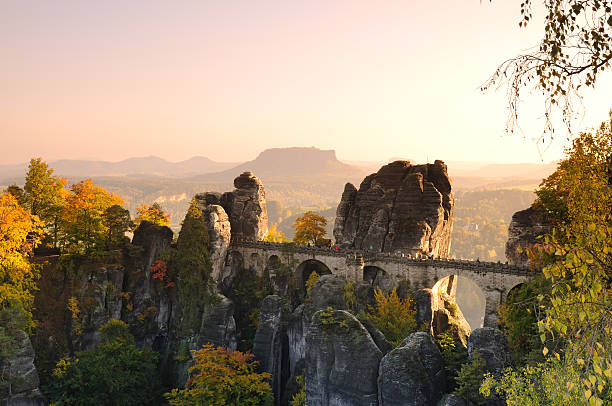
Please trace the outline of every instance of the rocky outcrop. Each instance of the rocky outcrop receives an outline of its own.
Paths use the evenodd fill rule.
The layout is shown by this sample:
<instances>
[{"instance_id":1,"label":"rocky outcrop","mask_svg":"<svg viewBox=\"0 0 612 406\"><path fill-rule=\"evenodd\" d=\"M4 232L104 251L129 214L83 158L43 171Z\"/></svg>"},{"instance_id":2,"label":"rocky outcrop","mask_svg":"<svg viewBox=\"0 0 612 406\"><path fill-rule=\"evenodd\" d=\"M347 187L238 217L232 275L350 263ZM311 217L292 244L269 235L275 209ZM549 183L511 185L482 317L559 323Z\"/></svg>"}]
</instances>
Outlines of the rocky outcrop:
<instances>
[{"instance_id":1,"label":"rocky outcrop","mask_svg":"<svg viewBox=\"0 0 612 406\"><path fill-rule=\"evenodd\" d=\"M222 195L219 200L220 205L224 208L230 220L232 239L238 241L258 241L262 240L267 232L268 226L268 220L264 187L261 181L252 173L247 171L234 179L235 190L231 192L227 192Z\"/></svg>"},{"instance_id":2,"label":"rocky outcrop","mask_svg":"<svg viewBox=\"0 0 612 406\"><path fill-rule=\"evenodd\" d=\"M438 348L431 335L423 332L418 332L410 335L396 348L384 356L380 364L378 386L379 384L379 406L435 406L442 396L446 387L446 378L443 359Z\"/></svg>"},{"instance_id":3,"label":"rocky outcrop","mask_svg":"<svg viewBox=\"0 0 612 406\"><path fill-rule=\"evenodd\" d=\"M139 293L146 297L151 297L151 277L150 268L153 262L158 259L163 252L170 247L173 236L173 232L169 227L156 225L147 221L142 221L134 233L132 244L142 248L141 256L144 273L144 278L142 278L142 285Z\"/></svg>"},{"instance_id":4,"label":"rocky outcrop","mask_svg":"<svg viewBox=\"0 0 612 406\"><path fill-rule=\"evenodd\" d=\"M413 298L415 306L416 312L416 320L417 326L426 325L427 331L431 331L431 327L433 318L432 308L433 310L434 304L432 290L427 288L416 290Z\"/></svg>"},{"instance_id":5,"label":"rocky outcrop","mask_svg":"<svg viewBox=\"0 0 612 406\"><path fill-rule=\"evenodd\" d=\"M270 295L263 299L261 304L259 321L256 333L252 352L256 360L260 362L259 369L272 374L271 384L275 399L275 404L279 405L282 394L287 380L289 376L289 348L287 330L288 315L290 311L289 307L279 295Z\"/></svg>"},{"instance_id":6,"label":"rocky outcrop","mask_svg":"<svg viewBox=\"0 0 612 406\"><path fill-rule=\"evenodd\" d=\"M23 330L15 332L16 348L14 355L9 358L8 361L0 362L0 371L6 374L10 370L10 397L9 395L8 388L4 389L0 388L0 405L15 406L42 406L48 404L39 389L39 377L34 362L35 354L29 338Z\"/></svg>"},{"instance_id":7,"label":"rocky outcrop","mask_svg":"<svg viewBox=\"0 0 612 406\"><path fill-rule=\"evenodd\" d=\"M469 337L467 347L469 356L472 357L474 350L478 352L485 362L485 370L497 376L501 375L503 369L512 365L511 355L505 334L501 330L488 327L482 327L474 330Z\"/></svg>"},{"instance_id":8,"label":"rocky outcrop","mask_svg":"<svg viewBox=\"0 0 612 406\"><path fill-rule=\"evenodd\" d=\"M344 278L330 274L321 276L311 290L310 294L311 302L309 307L318 310L322 310L329 306L335 309L346 309L346 306L344 298L344 288L346 284L346 280Z\"/></svg>"},{"instance_id":9,"label":"rocky outcrop","mask_svg":"<svg viewBox=\"0 0 612 406\"><path fill-rule=\"evenodd\" d=\"M530 208L514 213L508 229L508 239L506 243L505 255L509 263L520 266L529 266L529 260L525 251L538 242L537 237L551 232L551 225L543 209L531 206ZM523 252L518 252L519 247Z\"/></svg>"},{"instance_id":10,"label":"rocky outcrop","mask_svg":"<svg viewBox=\"0 0 612 406\"><path fill-rule=\"evenodd\" d=\"M367 176L362 182L358 190L351 184L346 185L340 203L337 208L334 234L337 244L377 252L395 252L399 250L414 254L418 253L444 257L449 255L452 228L454 199L451 190L451 183L447 173L446 165L441 161L437 161L433 164L413 165L406 161L396 161L382 167L377 173Z\"/></svg>"},{"instance_id":11,"label":"rocky outcrop","mask_svg":"<svg viewBox=\"0 0 612 406\"><path fill-rule=\"evenodd\" d=\"M314 314L306 339L306 370L305 374L306 402L309 406L325 406L329 405L348 406L375 406L377 402L377 387L378 367L382 354L367 331L356 318L346 311L340 310L322 310Z\"/></svg>"},{"instance_id":12,"label":"rocky outcrop","mask_svg":"<svg viewBox=\"0 0 612 406\"><path fill-rule=\"evenodd\" d=\"M389 343L384 335L367 317L363 318L360 317L359 321L366 329L370 335L381 352L383 356L393 349L393 344Z\"/></svg>"},{"instance_id":13,"label":"rocky outcrop","mask_svg":"<svg viewBox=\"0 0 612 406\"><path fill-rule=\"evenodd\" d=\"M432 311L433 315L432 324L432 333L434 336L446 332L450 333L455 339L460 341L464 347L467 346L467 339L471 332L471 328L456 302L456 291L459 278L455 275L450 275L437 283L432 290Z\"/></svg>"},{"instance_id":14,"label":"rocky outcrop","mask_svg":"<svg viewBox=\"0 0 612 406\"><path fill-rule=\"evenodd\" d=\"M217 295L219 300L216 304L207 306L202 318L198 342L199 342L198 348L207 343L211 343L216 346L220 346L234 350L237 348L236 333L236 325L233 316L234 306L231 300L221 295Z\"/></svg>"},{"instance_id":15,"label":"rocky outcrop","mask_svg":"<svg viewBox=\"0 0 612 406\"><path fill-rule=\"evenodd\" d=\"M212 271L211 275L214 281L219 281L224 264L231 238L231 228L229 218L223 207L218 204L213 203L220 200L220 195L217 193L205 193L203 194L197 194L195 197L198 207L201 211L206 221L209 237L209 250L212 267Z\"/></svg>"}]
</instances>

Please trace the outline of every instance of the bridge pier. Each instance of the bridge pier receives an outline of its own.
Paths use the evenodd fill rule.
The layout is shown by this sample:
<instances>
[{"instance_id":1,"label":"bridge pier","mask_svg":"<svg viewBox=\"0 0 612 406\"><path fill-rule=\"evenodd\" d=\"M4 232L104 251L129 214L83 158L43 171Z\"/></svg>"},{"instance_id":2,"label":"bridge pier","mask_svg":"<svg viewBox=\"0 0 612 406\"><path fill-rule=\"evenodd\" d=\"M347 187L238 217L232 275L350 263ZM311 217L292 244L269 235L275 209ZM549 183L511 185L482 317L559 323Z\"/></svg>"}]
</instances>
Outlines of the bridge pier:
<instances>
[{"instance_id":1,"label":"bridge pier","mask_svg":"<svg viewBox=\"0 0 612 406\"><path fill-rule=\"evenodd\" d=\"M496 289L482 289L485 297L485 311L483 327L487 327L498 328L498 314L497 309L499 305L503 303L504 299L504 292L500 290Z\"/></svg>"},{"instance_id":2,"label":"bridge pier","mask_svg":"<svg viewBox=\"0 0 612 406\"><path fill-rule=\"evenodd\" d=\"M355 257L347 256L346 261L345 277L347 281L351 281L357 283L363 279L363 274L365 263L363 257L355 255Z\"/></svg>"}]
</instances>

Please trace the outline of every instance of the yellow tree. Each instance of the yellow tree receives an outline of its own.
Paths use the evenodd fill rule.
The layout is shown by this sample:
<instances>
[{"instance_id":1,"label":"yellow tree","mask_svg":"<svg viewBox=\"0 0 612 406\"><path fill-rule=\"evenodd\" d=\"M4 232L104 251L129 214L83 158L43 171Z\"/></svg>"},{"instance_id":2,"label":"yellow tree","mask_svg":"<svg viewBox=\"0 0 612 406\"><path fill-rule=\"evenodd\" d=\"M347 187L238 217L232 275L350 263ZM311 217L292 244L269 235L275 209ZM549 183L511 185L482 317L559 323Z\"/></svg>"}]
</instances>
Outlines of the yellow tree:
<instances>
[{"instance_id":1,"label":"yellow tree","mask_svg":"<svg viewBox=\"0 0 612 406\"><path fill-rule=\"evenodd\" d=\"M151 206L144 204L137 208L138 216L134 219L134 223L138 225L143 221L147 221L157 225L164 226L168 226L170 219L169 215L165 213L160 204L155 202Z\"/></svg>"},{"instance_id":2,"label":"yellow tree","mask_svg":"<svg viewBox=\"0 0 612 406\"><path fill-rule=\"evenodd\" d=\"M413 308L413 304L411 299L402 299L398 296L395 287L387 296L378 286L375 291L375 295L376 305L373 307L369 307L368 317L385 336L386 338L394 347L400 344L408 335L416 330L416 312Z\"/></svg>"},{"instance_id":3,"label":"yellow tree","mask_svg":"<svg viewBox=\"0 0 612 406\"><path fill-rule=\"evenodd\" d=\"M29 258L33 249L40 241L42 230L42 223L39 219L20 206L14 196L8 193L1 193L0 198L0 312L10 307L16 307L23 310L28 321L31 320L31 308L33 300L33 292L35 288L35 282L38 275L35 267L30 263Z\"/></svg>"},{"instance_id":4,"label":"yellow tree","mask_svg":"<svg viewBox=\"0 0 612 406\"><path fill-rule=\"evenodd\" d=\"M71 252L85 254L92 252L100 244L104 242L107 229L105 223L104 213L110 206L123 204L122 199L100 187L94 185L91 178L70 186L70 193L66 198L66 202L62 209L61 218L61 242L63 247Z\"/></svg>"},{"instance_id":5,"label":"yellow tree","mask_svg":"<svg viewBox=\"0 0 612 406\"><path fill-rule=\"evenodd\" d=\"M268 373L256 373L257 362L252 360L253 356L250 352L244 353L220 347L215 348L210 343L203 346L201 350L192 352L194 364L189 370L190 376L185 385L184 389L175 389L165 395L171 405L176 406L181 405L254 405L264 405L272 403L272 394L270 386L267 381L272 376Z\"/></svg>"},{"instance_id":6,"label":"yellow tree","mask_svg":"<svg viewBox=\"0 0 612 406\"><path fill-rule=\"evenodd\" d=\"M280 230L278 230L278 226L275 222L268 230L268 231L264 239L265 241L270 242L282 243L287 241L287 239L284 233Z\"/></svg>"},{"instance_id":7,"label":"yellow tree","mask_svg":"<svg viewBox=\"0 0 612 406\"><path fill-rule=\"evenodd\" d=\"M293 241L298 244L309 244L316 245L318 241L324 238L326 232L325 227L328 221L323 217L311 211L307 211L303 216L296 218L294 225L292 227L295 231L295 235Z\"/></svg>"}]
</instances>

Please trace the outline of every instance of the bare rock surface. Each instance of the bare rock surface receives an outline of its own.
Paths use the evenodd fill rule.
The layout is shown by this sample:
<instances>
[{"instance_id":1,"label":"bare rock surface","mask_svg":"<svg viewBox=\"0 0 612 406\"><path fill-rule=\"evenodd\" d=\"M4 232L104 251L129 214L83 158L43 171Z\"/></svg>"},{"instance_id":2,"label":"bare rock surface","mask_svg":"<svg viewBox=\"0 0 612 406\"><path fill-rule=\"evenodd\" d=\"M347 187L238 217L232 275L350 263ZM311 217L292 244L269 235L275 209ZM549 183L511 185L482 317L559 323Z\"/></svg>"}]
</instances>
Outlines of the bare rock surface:
<instances>
[{"instance_id":1,"label":"bare rock surface","mask_svg":"<svg viewBox=\"0 0 612 406\"><path fill-rule=\"evenodd\" d=\"M443 396L443 398L438 402L437 406L467 406L465 401L461 398L458 396L454 394L447 394Z\"/></svg>"},{"instance_id":2,"label":"bare rock surface","mask_svg":"<svg viewBox=\"0 0 612 406\"><path fill-rule=\"evenodd\" d=\"M306 396L306 403L310 406L377 406L377 387L378 367L382 354L368 332L358 320L348 312L343 310L322 310L314 314L306 338L306 370L305 374Z\"/></svg>"},{"instance_id":3,"label":"bare rock surface","mask_svg":"<svg viewBox=\"0 0 612 406\"><path fill-rule=\"evenodd\" d=\"M378 381L379 389L379 406L435 406L442 397L446 387L446 378L443 359L438 348L431 335L423 332L418 332L410 335L396 348L384 356L380 364Z\"/></svg>"},{"instance_id":4,"label":"bare rock surface","mask_svg":"<svg viewBox=\"0 0 612 406\"><path fill-rule=\"evenodd\" d=\"M446 166L442 161L437 161L433 164L413 165L406 161L396 161L382 167L377 173L367 176L362 182L358 190L351 184L346 185L337 209L334 230L334 235L337 244L377 252L394 252L398 250L444 257L449 255L452 228L454 199L451 190L451 185Z\"/></svg>"},{"instance_id":5,"label":"bare rock surface","mask_svg":"<svg viewBox=\"0 0 612 406\"><path fill-rule=\"evenodd\" d=\"M474 350L478 352L485 362L485 370L497 376L501 375L503 369L512 365L512 361L508 344L506 337L502 331L498 329L487 327L482 327L474 330L469 337L467 347L470 358L473 356Z\"/></svg>"},{"instance_id":6,"label":"bare rock surface","mask_svg":"<svg viewBox=\"0 0 612 406\"><path fill-rule=\"evenodd\" d=\"M275 405L280 404L280 400L287 380L289 376L289 348L287 330L288 315L290 311L290 307L283 300L279 295L271 295L264 298L261 304L259 321L255 337L252 351L255 358L260 362L259 369L272 374L271 384L275 399Z\"/></svg>"},{"instance_id":7,"label":"bare rock surface","mask_svg":"<svg viewBox=\"0 0 612 406\"><path fill-rule=\"evenodd\" d=\"M262 240L267 232L268 226L268 220L264 187L261 181L252 173L247 171L234 179L235 190L231 192L227 192L222 195L219 202L223 207L229 218L231 225L231 229L232 239L239 241L258 241Z\"/></svg>"},{"instance_id":8,"label":"bare rock surface","mask_svg":"<svg viewBox=\"0 0 612 406\"><path fill-rule=\"evenodd\" d=\"M470 326L456 302L456 293L458 282L456 275L452 275L438 282L432 291L432 310L433 314L432 325L432 333L434 336L446 332L450 333L453 337L461 342L464 347L467 346L467 339L471 332Z\"/></svg>"},{"instance_id":9,"label":"bare rock surface","mask_svg":"<svg viewBox=\"0 0 612 406\"><path fill-rule=\"evenodd\" d=\"M231 238L231 228L229 218L223 207L219 203L220 196L218 193L210 192L209 193L197 194L195 197L199 209L206 220L209 237L209 250L212 266L212 271L211 275L214 281L218 282L223 268Z\"/></svg>"},{"instance_id":10,"label":"bare rock surface","mask_svg":"<svg viewBox=\"0 0 612 406\"><path fill-rule=\"evenodd\" d=\"M199 347L204 344L208 343L212 343L216 346L220 346L235 350L237 347L236 334L236 325L233 317L234 307L233 302L229 299L222 295L218 295L220 301L213 305L207 306L202 318L199 337L198 336Z\"/></svg>"},{"instance_id":11,"label":"bare rock surface","mask_svg":"<svg viewBox=\"0 0 612 406\"><path fill-rule=\"evenodd\" d=\"M39 388L39 377L34 362L35 354L30 339L24 331L17 331L16 336L17 348L14 355L9 360L10 365L11 387L11 396L9 397L8 391L0 390L0 405L36 406L48 404L42 395ZM0 362L0 370L4 371L8 371L8 366L6 362Z\"/></svg>"},{"instance_id":12,"label":"bare rock surface","mask_svg":"<svg viewBox=\"0 0 612 406\"><path fill-rule=\"evenodd\" d=\"M519 211L513 214L508 230L508 239L506 243L505 254L509 263L520 266L529 266L529 261L525 250L538 242L537 237L545 234L551 232L551 225L542 208L531 207L524 210ZM518 252L519 247L523 252Z\"/></svg>"}]
</instances>

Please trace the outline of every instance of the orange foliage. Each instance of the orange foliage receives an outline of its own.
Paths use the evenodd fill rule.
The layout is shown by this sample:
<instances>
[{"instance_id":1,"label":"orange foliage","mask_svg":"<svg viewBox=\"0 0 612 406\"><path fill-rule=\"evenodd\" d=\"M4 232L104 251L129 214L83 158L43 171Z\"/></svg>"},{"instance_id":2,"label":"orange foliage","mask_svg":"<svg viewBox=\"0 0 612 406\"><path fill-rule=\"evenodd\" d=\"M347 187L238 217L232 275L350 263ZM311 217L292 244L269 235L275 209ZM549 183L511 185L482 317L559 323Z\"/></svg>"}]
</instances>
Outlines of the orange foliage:
<instances>
[{"instance_id":1,"label":"orange foliage","mask_svg":"<svg viewBox=\"0 0 612 406\"><path fill-rule=\"evenodd\" d=\"M177 285L172 281L167 273L167 262L162 260L156 260L150 267L152 274L152 278L164 282L164 288L169 288Z\"/></svg>"}]
</instances>

